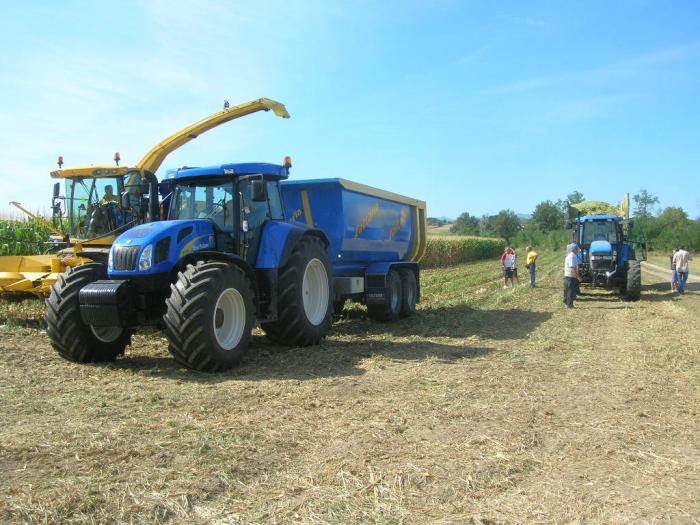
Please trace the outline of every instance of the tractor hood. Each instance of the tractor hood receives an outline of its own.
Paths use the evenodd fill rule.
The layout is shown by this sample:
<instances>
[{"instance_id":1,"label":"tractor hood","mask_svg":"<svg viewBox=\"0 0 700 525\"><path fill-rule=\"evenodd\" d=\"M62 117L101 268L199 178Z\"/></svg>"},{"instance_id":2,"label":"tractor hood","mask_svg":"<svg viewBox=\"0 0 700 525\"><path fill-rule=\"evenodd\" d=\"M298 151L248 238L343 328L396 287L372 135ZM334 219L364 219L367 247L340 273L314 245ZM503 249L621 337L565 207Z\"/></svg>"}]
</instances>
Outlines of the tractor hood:
<instances>
[{"instance_id":1,"label":"tractor hood","mask_svg":"<svg viewBox=\"0 0 700 525\"><path fill-rule=\"evenodd\" d=\"M607 255L612 254L613 250L611 243L607 241L602 240L598 240L592 242L589 249L589 252L592 256L593 254L600 255Z\"/></svg>"},{"instance_id":2,"label":"tractor hood","mask_svg":"<svg viewBox=\"0 0 700 525\"><path fill-rule=\"evenodd\" d=\"M191 252L214 249L216 244L213 221L206 219L162 221L137 226L127 231L116 239L110 252L110 261L108 271L110 277L122 277L134 275L149 275L171 271L180 259Z\"/></svg>"}]
</instances>

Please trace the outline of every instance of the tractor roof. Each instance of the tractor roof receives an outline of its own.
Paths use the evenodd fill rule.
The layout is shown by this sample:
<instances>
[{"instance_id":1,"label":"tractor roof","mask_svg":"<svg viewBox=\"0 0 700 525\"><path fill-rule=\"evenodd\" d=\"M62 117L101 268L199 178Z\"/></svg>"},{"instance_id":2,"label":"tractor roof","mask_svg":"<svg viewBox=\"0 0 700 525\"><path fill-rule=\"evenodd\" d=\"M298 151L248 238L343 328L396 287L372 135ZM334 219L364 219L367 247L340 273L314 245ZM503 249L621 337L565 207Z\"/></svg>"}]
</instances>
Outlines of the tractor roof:
<instances>
[{"instance_id":1,"label":"tractor roof","mask_svg":"<svg viewBox=\"0 0 700 525\"><path fill-rule=\"evenodd\" d=\"M283 179L288 178L288 170L285 166L268 163L231 163L214 166L205 167L183 168L174 173L170 173L170 177L178 180L182 179L199 178L226 177L261 174L274 178Z\"/></svg>"},{"instance_id":2,"label":"tractor roof","mask_svg":"<svg viewBox=\"0 0 700 525\"><path fill-rule=\"evenodd\" d=\"M615 215L588 215L580 217L580 222L606 221L621 221L625 218Z\"/></svg>"}]
</instances>

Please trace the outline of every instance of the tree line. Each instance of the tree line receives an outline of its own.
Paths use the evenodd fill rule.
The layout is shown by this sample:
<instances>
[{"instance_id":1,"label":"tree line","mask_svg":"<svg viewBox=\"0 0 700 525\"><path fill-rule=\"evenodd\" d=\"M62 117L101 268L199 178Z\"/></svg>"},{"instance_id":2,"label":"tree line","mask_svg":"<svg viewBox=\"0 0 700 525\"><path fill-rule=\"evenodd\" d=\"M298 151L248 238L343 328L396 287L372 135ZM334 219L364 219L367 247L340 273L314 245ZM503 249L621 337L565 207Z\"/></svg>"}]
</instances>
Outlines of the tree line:
<instances>
[{"instance_id":1,"label":"tree line","mask_svg":"<svg viewBox=\"0 0 700 525\"><path fill-rule=\"evenodd\" d=\"M462 213L453 223L450 229L453 234L462 235L504 238L506 242L521 245L529 244L554 249L560 249L567 243L568 235L565 225L569 206L584 202L585 198L582 192L574 191L558 201L545 200L536 205L529 219L522 219L513 210L505 209L494 215L473 216L467 212ZM655 210L659 203L658 197L650 193L646 189L642 189L632 197L633 204L632 215L635 221L636 240L645 240L649 250L670 250L677 246L684 245L695 251L700 250L700 217L693 220L683 208L672 206Z\"/></svg>"}]
</instances>

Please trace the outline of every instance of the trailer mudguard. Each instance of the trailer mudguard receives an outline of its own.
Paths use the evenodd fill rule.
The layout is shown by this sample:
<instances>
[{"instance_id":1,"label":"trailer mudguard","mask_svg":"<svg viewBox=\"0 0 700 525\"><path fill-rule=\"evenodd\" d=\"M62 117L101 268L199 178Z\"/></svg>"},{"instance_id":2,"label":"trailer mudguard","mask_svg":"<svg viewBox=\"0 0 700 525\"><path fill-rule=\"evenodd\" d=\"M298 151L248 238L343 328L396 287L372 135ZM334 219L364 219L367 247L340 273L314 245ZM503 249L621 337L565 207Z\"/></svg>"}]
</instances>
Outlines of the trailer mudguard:
<instances>
[{"instance_id":1,"label":"trailer mudguard","mask_svg":"<svg viewBox=\"0 0 700 525\"><path fill-rule=\"evenodd\" d=\"M370 264L367 268L365 275L366 279L366 289L384 289L386 286L386 276L392 268L397 270L403 268L410 269L414 271L416 277L417 287L417 302L420 302L419 268L418 263L396 261L394 262L381 262Z\"/></svg>"},{"instance_id":2,"label":"trailer mudguard","mask_svg":"<svg viewBox=\"0 0 700 525\"><path fill-rule=\"evenodd\" d=\"M283 267L289 258L294 247L300 238L305 235L313 235L318 237L323 241L325 246L328 247L329 241L325 233L321 230L298 223L289 223L277 221L268 221L263 227L256 263L256 269L277 269Z\"/></svg>"}]
</instances>

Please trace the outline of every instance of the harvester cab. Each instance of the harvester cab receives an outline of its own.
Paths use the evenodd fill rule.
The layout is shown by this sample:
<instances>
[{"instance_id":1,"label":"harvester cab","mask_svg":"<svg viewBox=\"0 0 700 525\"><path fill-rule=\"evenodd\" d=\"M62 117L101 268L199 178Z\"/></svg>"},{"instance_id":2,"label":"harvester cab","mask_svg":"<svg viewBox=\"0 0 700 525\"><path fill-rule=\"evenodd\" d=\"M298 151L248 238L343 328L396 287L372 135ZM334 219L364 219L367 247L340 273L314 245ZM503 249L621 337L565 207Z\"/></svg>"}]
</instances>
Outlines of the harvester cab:
<instances>
[{"instance_id":1,"label":"harvester cab","mask_svg":"<svg viewBox=\"0 0 700 525\"><path fill-rule=\"evenodd\" d=\"M580 248L579 267L583 282L595 287L618 288L622 296L629 300L639 300L641 291L641 270L640 261L646 259L646 246L644 242L636 240L634 236L634 221L629 218L628 196L618 209L604 203L588 203L588 207L594 211L604 204L604 210L612 213L590 213L582 215L580 209L570 207L567 226L570 231L570 241L577 244ZM586 210L587 202L580 205Z\"/></svg>"},{"instance_id":2,"label":"harvester cab","mask_svg":"<svg viewBox=\"0 0 700 525\"><path fill-rule=\"evenodd\" d=\"M106 259L109 246L119 234L136 225L161 219L158 181L153 173L146 170L120 167L62 168L51 173L52 178L64 179L65 183L65 194L61 195L55 189L52 208L54 223L61 225L66 234L66 242L71 245L59 255L69 257L74 250L83 256L94 260Z\"/></svg>"}]
</instances>

